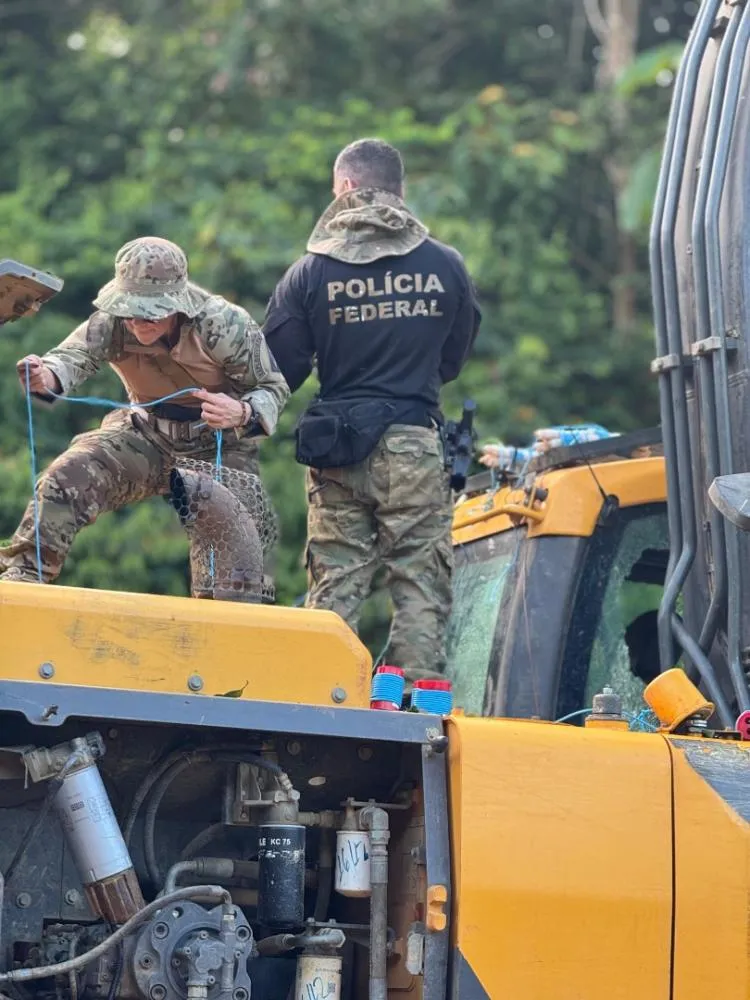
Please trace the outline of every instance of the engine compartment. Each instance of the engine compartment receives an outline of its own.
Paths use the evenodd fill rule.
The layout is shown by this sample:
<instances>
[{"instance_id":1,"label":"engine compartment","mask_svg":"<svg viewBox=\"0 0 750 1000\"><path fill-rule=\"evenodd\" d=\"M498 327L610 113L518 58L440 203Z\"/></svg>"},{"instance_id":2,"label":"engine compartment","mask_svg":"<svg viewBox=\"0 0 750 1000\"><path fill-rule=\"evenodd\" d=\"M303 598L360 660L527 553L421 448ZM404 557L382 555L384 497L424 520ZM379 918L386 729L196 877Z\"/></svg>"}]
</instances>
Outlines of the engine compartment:
<instances>
[{"instance_id":1,"label":"engine compartment","mask_svg":"<svg viewBox=\"0 0 750 1000\"><path fill-rule=\"evenodd\" d=\"M219 727L160 721L184 704L221 700L154 695L147 692L110 692L117 701L143 705L142 711L66 718L56 704L49 728L34 721L35 713L1 713L0 786L2 901L0 932L0 992L14 1000L250 1000L315 1000L385 996L392 990L432 994L422 980L426 966L445 983L445 969L424 960L426 944L447 958L447 943L437 951L426 928L427 850L447 856L426 834L424 767L430 758L443 775L440 732L426 728L431 717L400 716L406 739L378 738L376 712L329 709L309 727L302 718L321 709L284 706L286 731L238 727L230 722L238 712L262 718L264 706L225 701L227 721ZM337 729L330 719L359 718L347 736L321 735ZM447 827L444 800L430 802L429 810ZM85 702L88 693L80 688L75 697Z\"/></svg>"}]
</instances>

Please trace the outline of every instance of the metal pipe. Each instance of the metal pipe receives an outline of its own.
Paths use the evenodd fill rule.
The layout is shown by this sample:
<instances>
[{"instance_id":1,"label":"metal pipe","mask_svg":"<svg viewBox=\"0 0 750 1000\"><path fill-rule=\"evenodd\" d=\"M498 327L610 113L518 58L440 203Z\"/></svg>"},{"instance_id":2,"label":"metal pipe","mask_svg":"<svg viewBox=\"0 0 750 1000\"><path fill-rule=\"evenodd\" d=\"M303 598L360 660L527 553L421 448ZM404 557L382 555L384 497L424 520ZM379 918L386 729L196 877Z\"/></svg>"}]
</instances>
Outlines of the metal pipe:
<instances>
[{"instance_id":1,"label":"metal pipe","mask_svg":"<svg viewBox=\"0 0 750 1000\"><path fill-rule=\"evenodd\" d=\"M668 505L678 503L681 526L681 543L680 552L670 577L666 583L658 617L661 655L669 657L674 645L667 637L678 598L695 558L697 538L694 497L692 487L692 464L679 307L679 293L674 237L675 224L685 167L692 116L701 64L712 30L714 19L722 0L704 0L691 37L692 43L684 58L685 68L684 88L679 99L672 154L667 175L663 214L659 229L659 249L663 290L663 317L668 352L672 357L672 365L668 368L669 398L668 406L671 410L674 450L671 459L676 468L676 481L672 481ZM674 665L662 662L662 666Z\"/></svg>"},{"instance_id":2,"label":"metal pipe","mask_svg":"<svg viewBox=\"0 0 750 1000\"><path fill-rule=\"evenodd\" d=\"M709 521L714 570L713 592L698 640L699 647L708 654L711 649L720 625L725 618L728 587L727 565L722 516L714 504L709 504ZM716 408L715 375L713 358L700 358L698 370L701 381L701 418L706 434L706 471L704 487L708 488L718 474L719 464L718 439L715 417ZM706 567L708 573L708 546L706 552Z\"/></svg>"},{"instance_id":3,"label":"metal pipe","mask_svg":"<svg viewBox=\"0 0 750 1000\"><path fill-rule=\"evenodd\" d=\"M360 826L370 833L370 873L371 886L370 909L370 927L369 1000L387 1000L387 947L388 943L387 906L389 819L387 811L376 806L367 805L359 813Z\"/></svg>"},{"instance_id":4,"label":"metal pipe","mask_svg":"<svg viewBox=\"0 0 750 1000\"><path fill-rule=\"evenodd\" d=\"M161 895L167 895L175 889L179 879L183 874L190 873L198 877L209 877L218 881L227 879L232 877L235 871L234 860L222 858L197 858L192 860L180 861L171 866L167 874ZM257 863L256 865L256 878L257 876Z\"/></svg>"},{"instance_id":5,"label":"metal pipe","mask_svg":"<svg viewBox=\"0 0 750 1000\"><path fill-rule=\"evenodd\" d=\"M343 947L346 941L346 937L342 929L336 928L325 928L317 931L307 931L297 935L289 933L284 933L271 936L256 942L257 952L262 956L276 956L284 954L297 948L312 947L339 949Z\"/></svg>"},{"instance_id":6,"label":"metal pipe","mask_svg":"<svg viewBox=\"0 0 750 1000\"><path fill-rule=\"evenodd\" d=\"M721 345L718 355L718 376L716 384L720 473L725 476L733 473L732 426L729 399L726 323L722 290L722 267L719 226L720 212L733 132L739 101L746 53L750 39L750 8L744 7L731 54L721 114L718 139L712 160L704 225L707 249L707 276L712 332L719 337ZM738 706L742 710L750 709L750 694L741 661L741 643L740 628L742 604L740 558L738 530L724 518L723 528L726 548L728 581L727 646L728 668Z\"/></svg>"},{"instance_id":7,"label":"metal pipe","mask_svg":"<svg viewBox=\"0 0 750 1000\"><path fill-rule=\"evenodd\" d=\"M672 620L672 627L677 639L694 662L709 695L715 706L722 723L726 727L733 727L734 717L719 685L713 666L701 649L695 639L690 634L679 617L675 614Z\"/></svg>"},{"instance_id":8,"label":"metal pipe","mask_svg":"<svg viewBox=\"0 0 750 1000\"><path fill-rule=\"evenodd\" d=\"M740 21L739 8L733 8L725 35L721 45L715 66L702 150L702 164L698 179L691 228L691 240L693 251L693 273L695 293L696 340L703 341L710 337L711 323L710 298L708 278L705 221L712 164L718 137L723 98L731 57ZM698 642L704 653L710 651L724 613L727 596L727 570L722 517L714 506L710 504L709 515L715 574L713 590ZM701 421L706 447L705 489L719 474L719 436L716 406L714 353L699 355L697 368L701 403Z\"/></svg>"},{"instance_id":9,"label":"metal pipe","mask_svg":"<svg viewBox=\"0 0 750 1000\"><path fill-rule=\"evenodd\" d=\"M190 873L199 878L210 878L223 883L232 879L246 879L258 882L260 865L258 861L223 858L202 857L189 860L183 860L176 863L170 868L164 883L163 895L174 890L179 879L186 873ZM305 876L305 888L319 888L320 882L318 873L306 869ZM238 898L237 893L233 887L232 898Z\"/></svg>"},{"instance_id":10,"label":"metal pipe","mask_svg":"<svg viewBox=\"0 0 750 1000\"><path fill-rule=\"evenodd\" d=\"M692 71L694 63L689 60L695 50L698 31L702 33L708 18L708 2L702 6L695 26L689 38L678 70L668 124L650 231L649 251L654 319L657 354L661 357L668 355L666 309L660 239L666 209L667 191L674 156L678 121L683 104L688 68ZM677 467L674 422L670 401L668 373L661 371L659 377L660 411L667 480L670 552L665 581L666 587L673 577L679 549L682 545L682 527L679 504L680 486ZM675 663L674 644L670 624L670 611L662 601L658 618L661 667L666 670Z\"/></svg>"},{"instance_id":11,"label":"metal pipe","mask_svg":"<svg viewBox=\"0 0 750 1000\"><path fill-rule=\"evenodd\" d=\"M323 829L320 834L320 840L318 858L318 886L314 908L314 919L322 922L327 919L333 883L334 859L333 834L331 830Z\"/></svg>"}]
</instances>

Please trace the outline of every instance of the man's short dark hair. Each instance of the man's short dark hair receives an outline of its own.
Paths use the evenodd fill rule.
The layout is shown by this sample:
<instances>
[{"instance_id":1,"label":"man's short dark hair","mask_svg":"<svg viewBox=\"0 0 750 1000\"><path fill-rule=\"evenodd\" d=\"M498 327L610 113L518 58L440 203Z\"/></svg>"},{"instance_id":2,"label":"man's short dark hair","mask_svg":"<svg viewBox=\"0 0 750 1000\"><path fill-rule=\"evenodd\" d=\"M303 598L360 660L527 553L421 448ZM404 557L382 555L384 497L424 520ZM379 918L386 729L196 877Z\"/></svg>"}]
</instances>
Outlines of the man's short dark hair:
<instances>
[{"instance_id":1,"label":"man's short dark hair","mask_svg":"<svg viewBox=\"0 0 750 1000\"><path fill-rule=\"evenodd\" d=\"M401 155L397 149L388 143L378 138L363 138L350 144L339 153L334 166L334 173L348 177L359 187L368 188L378 188L402 196L404 181L404 165Z\"/></svg>"}]
</instances>

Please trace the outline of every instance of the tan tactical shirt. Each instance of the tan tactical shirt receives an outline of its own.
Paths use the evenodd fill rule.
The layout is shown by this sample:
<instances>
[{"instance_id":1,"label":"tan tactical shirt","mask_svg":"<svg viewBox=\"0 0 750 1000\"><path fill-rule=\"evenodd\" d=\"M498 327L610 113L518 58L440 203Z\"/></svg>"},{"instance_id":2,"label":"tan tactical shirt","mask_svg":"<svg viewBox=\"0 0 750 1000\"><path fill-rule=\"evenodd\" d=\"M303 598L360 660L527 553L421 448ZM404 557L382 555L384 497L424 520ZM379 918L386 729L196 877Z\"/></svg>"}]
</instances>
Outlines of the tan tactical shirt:
<instances>
[{"instance_id":1,"label":"tan tactical shirt","mask_svg":"<svg viewBox=\"0 0 750 1000\"><path fill-rule=\"evenodd\" d=\"M248 402L266 433L272 433L289 394L289 389L268 348L261 330L245 310L219 297L207 294L204 309L193 319L184 318L177 341L171 349L161 342L148 346L141 345L126 328L122 320L97 311L56 347L45 354L42 360L57 377L64 393L68 393L96 373L107 362L120 378L132 403L148 403L185 388L196 387L223 393ZM196 408L197 419L201 401L187 395L174 400L174 404Z\"/></svg>"}]
</instances>

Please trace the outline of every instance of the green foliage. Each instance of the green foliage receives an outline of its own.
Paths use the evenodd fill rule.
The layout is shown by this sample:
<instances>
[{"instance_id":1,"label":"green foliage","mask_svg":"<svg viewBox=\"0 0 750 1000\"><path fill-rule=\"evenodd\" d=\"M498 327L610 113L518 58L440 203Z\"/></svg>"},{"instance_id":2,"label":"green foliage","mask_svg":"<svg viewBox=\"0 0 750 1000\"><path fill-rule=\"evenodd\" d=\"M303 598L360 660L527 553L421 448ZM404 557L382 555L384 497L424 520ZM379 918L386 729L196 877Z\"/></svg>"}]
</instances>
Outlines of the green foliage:
<instances>
[{"instance_id":1,"label":"green foliage","mask_svg":"<svg viewBox=\"0 0 750 1000\"><path fill-rule=\"evenodd\" d=\"M443 398L453 414L467 395L478 400L480 436L523 442L545 422L596 420L621 431L657 421L655 394L646 371L651 348L648 288L643 269L638 278L638 324L627 333L611 329L609 300L618 225L643 241L654 182L655 146L663 129L668 90L654 85L673 64L684 22L676 22L670 44L645 52L618 84L634 123L626 155L635 167L628 193L615 207L604 167L610 141L605 107L594 91L594 38L582 31L574 0L483 0L459 6L446 0L324 0L308 4L239 0L122 0L117 4L60 0L48 10L5 15L0 40L0 72L5 83L0 104L0 252L64 276L65 290L38 316L4 328L0 345L0 468L4 487L0 534L11 534L29 491L25 411L13 368L16 357L54 345L89 313L97 288L110 277L113 254L123 241L148 232L170 237L188 248L194 280L244 304L259 320L275 282L302 249L313 222L330 198L330 166L339 148L357 135L378 134L400 146L407 160L410 202L436 236L460 248L479 288L485 319L474 357ZM186 543L173 513L162 500L104 517L77 539L63 581L84 586L186 593ZM305 496L303 471L293 463L293 422L314 390L313 379L292 399L274 439L263 444L262 469L280 516L282 538L275 567L280 600L290 604L304 593ZM95 424L102 413L64 403L34 415L41 464L48 462L76 433ZM383 597L366 612L364 632L374 646L383 641ZM122 395L113 373L103 372L85 389L88 394Z\"/></svg>"},{"instance_id":2,"label":"green foliage","mask_svg":"<svg viewBox=\"0 0 750 1000\"><path fill-rule=\"evenodd\" d=\"M676 72L682 53L683 47L681 42L672 41L650 49L639 54L630 67L622 73L617 82L617 90L620 95L627 98L632 97L639 91L653 87L658 84L660 75L666 72L671 75Z\"/></svg>"}]
</instances>

